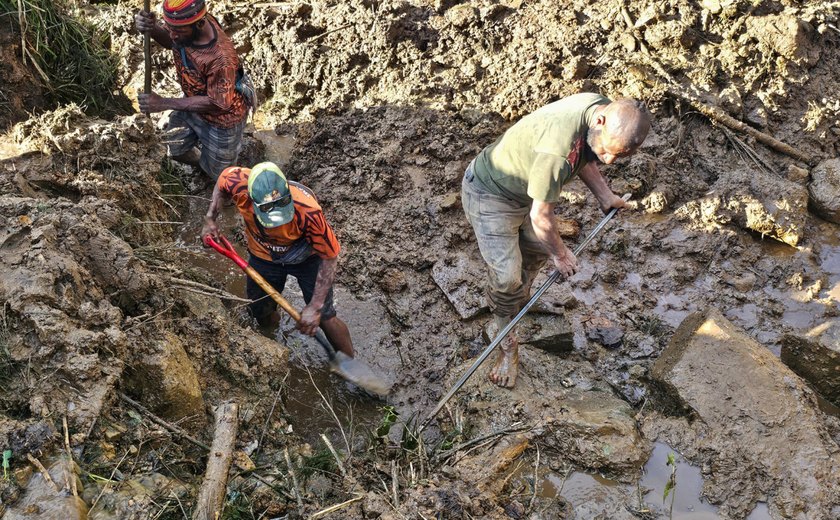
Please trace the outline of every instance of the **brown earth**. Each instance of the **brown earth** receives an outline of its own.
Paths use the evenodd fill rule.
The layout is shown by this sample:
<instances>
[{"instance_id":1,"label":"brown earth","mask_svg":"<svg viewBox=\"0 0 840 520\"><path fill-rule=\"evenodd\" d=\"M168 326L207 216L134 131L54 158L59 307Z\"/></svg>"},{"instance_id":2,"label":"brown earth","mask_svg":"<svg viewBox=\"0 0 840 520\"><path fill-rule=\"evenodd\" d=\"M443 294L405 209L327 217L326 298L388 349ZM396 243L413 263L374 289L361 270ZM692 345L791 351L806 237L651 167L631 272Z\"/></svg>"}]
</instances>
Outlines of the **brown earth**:
<instances>
[{"instance_id":1,"label":"brown earth","mask_svg":"<svg viewBox=\"0 0 840 520\"><path fill-rule=\"evenodd\" d=\"M352 328L362 357L398 382L383 404L316 372L313 379L333 402L346 433L329 416L299 366L322 360L291 334L280 337L302 355L287 367L288 349L250 330L239 302L220 292L232 275L194 244L205 202L182 190L195 176L166 163L151 120L137 114L100 122L68 106L18 125L0 142L2 357L0 443L13 449L13 470L22 475L3 484L3 503L17 498L25 484L26 452L41 457L61 449L62 416L66 416L90 514L179 517L192 504L203 467L203 452L169 435L115 397L122 390L209 442L208 407L233 396L245 411L236 448L250 454L279 491L241 475L232 478L228 515L304 515L360 496L337 514L347 518L599 518L660 511L631 493L595 505L535 497L516 489L511 471L520 464L603 472L620 482L637 482L652 441L667 440L707 473L707 495L723 518L744 518L768 490L761 474L745 479L715 462L716 453L738 452L739 443L717 427L714 450L662 433L684 419L652 390L649 371L686 315L710 304L745 334L776 355L784 334L803 334L839 313L837 227L807 212L809 166L708 121L689 103L669 95L668 81L817 160L840 152L840 102L833 86L839 65L835 7L791 1L755 4L739 0L632 4L624 13L613 3L394 1L319 1L251 6L221 0L210 5L243 54L263 98L245 165L263 158L280 161L289 175L314 189L342 241L338 306ZM523 356L523 376L514 392L496 389L479 372L417 445L409 432L485 345L480 283L483 268L459 202L460 179L468 162L518 117L550 101L581 90L646 99L655 117L651 134L637 156L604 170L617 193L632 192L642 210L620 215L582 255L582 272L548 290L542 302L570 322L574 348L553 357L529 346ZM132 12L141 2L84 5L85 12L109 30L114 51L123 59L118 87L132 97L143 80L139 37L130 33ZM584 186L572 182L557 213L585 233L602 217ZM800 400L830 447L840 440L839 423L808 398ZM167 52L155 52L155 91L177 95ZM272 136L256 139L267 130L295 141L289 157L276 156ZM346 459L344 478L317 434L323 431ZM831 518L837 505L827 499L801 518ZM400 416L393 428L379 431L385 403ZM288 447L300 481L292 483L282 448ZM752 358L740 362L763 377L773 373ZM602 330L617 332L622 344L604 346ZM1 95L26 103L17 90L0 83ZM689 381L694 394L706 392L700 379ZM725 494L721 484L735 480L739 485ZM121 483L103 485L112 471ZM302 488L302 508L293 496ZM777 504L770 517L783 518Z\"/></svg>"}]
</instances>

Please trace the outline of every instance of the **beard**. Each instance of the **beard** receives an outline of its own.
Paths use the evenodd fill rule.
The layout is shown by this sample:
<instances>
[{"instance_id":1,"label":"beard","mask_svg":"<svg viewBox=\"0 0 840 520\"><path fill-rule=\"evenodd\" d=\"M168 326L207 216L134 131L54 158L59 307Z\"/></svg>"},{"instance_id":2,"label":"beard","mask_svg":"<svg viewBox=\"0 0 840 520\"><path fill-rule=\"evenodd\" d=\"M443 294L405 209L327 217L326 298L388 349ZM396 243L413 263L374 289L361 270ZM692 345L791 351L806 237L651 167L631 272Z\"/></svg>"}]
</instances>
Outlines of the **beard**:
<instances>
[{"instance_id":1,"label":"beard","mask_svg":"<svg viewBox=\"0 0 840 520\"><path fill-rule=\"evenodd\" d=\"M586 150L585 155L590 162L595 161L603 164L604 162L598 154L594 150L596 146L600 146L601 136L602 130L598 129L590 129L587 131L586 146Z\"/></svg>"}]
</instances>

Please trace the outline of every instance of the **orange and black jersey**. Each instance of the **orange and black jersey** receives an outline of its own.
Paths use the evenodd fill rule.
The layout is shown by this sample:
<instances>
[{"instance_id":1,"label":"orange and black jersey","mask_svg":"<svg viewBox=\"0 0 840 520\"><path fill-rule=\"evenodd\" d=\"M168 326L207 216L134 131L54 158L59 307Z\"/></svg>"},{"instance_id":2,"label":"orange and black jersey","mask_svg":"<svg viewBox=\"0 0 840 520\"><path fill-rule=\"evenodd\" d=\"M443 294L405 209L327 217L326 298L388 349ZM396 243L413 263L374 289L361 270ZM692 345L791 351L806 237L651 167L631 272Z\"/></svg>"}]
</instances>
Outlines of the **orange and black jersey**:
<instances>
[{"instance_id":1,"label":"orange and black jersey","mask_svg":"<svg viewBox=\"0 0 840 520\"><path fill-rule=\"evenodd\" d=\"M244 220L249 251L255 256L267 261L275 261L287 254L292 254L302 246L308 245L314 253L325 259L336 258L340 251L340 245L332 228L327 221L313 192L304 185L290 181L289 186L294 203L295 213L293 220L285 225L273 228L266 228L260 225L255 217L252 200L248 193L248 179L251 169L239 167L229 167L222 172L217 182L221 192L231 196ZM291 260L287 263L297 263Z\"/></svg>"},{"instance_id":2,"label":"orange and black jersey","mask_svg":"<svg viewBox=\"0 0 840 520\"><path fill-rule=\"evenodd\" d=\"M205 18L213 30L215 37L209 44L173 48L175 67L185 96L207 96L222 111L217 114L200 114L200 116L212 125L221 128L230 128L242 122L247 116L247 107L245 97L236 90L237 75L240 68L240 62L232 42L212 15Z\"/></svg>"}]
</instances>

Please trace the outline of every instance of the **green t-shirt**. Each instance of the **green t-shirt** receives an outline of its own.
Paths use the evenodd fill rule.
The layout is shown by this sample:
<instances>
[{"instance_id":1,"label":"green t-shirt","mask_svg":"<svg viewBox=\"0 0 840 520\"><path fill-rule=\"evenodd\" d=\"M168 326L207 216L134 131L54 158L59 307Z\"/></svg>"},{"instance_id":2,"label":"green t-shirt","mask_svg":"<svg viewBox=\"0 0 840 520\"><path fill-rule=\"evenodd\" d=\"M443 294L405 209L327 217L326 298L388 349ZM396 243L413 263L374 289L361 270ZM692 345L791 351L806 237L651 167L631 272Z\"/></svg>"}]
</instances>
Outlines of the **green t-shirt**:
<instances>
[{"instance_id":1,"label":"green t-shirt","mask_svg":"<svg viewBox=\"0 0 840 520\"><path fill-rule=\"evenodd\" d=\"M597 106L609 104L610 100L600 94L582 93L570 96L545 106L524 117L510 128L492 144L488 146L477 156L474 167L474 175L489 191L529 205L534 200L546 202L557 202L564 184L573 178L588 161L585 153L587 132Z\"/></svg>"}]
</instances>

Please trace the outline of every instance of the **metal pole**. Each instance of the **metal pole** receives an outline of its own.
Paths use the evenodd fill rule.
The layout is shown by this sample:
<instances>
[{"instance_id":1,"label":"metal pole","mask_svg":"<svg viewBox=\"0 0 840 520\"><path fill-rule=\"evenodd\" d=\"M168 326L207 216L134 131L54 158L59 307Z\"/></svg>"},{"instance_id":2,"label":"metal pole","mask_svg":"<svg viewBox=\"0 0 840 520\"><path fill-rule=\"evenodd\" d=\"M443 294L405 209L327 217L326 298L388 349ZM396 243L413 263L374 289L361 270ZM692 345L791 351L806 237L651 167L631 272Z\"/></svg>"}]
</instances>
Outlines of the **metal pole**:
<instances>
[{"instance_id":1,"label":"metal pole","mask_svg":"<svg viewBox=\"0 0 840 520\"><path fill-rule=\"evenodd\" d=\"M513 319L497 334L495 338L470 367L440 401L419 429L418 433L422 431L440 411L444 406L467 381L494 350L549 287L562 276L559 271L555 270ZM574 251L576 257L583 249L601 230L617 212L618 208L613 208L577 247ZM631 194L627 194L622 197L625 201L629 200Z\"/></svg>"}]
</instances>

